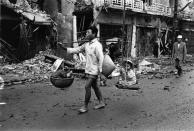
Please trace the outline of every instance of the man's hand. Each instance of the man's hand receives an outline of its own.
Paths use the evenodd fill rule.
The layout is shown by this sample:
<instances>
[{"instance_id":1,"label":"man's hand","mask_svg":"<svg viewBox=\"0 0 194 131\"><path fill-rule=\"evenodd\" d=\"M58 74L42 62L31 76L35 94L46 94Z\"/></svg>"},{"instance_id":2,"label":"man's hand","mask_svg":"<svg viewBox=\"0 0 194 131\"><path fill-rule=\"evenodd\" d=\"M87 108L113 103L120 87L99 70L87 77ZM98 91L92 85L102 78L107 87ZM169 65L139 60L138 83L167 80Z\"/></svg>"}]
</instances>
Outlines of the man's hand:
<instances>
[{"instance_id":1,"label":"man's hand","mask_svg":"<svg viewBox=\"0 0 194 131\"><path fill-rule=\"evenodd\" d=\"M98 74L100 75L100 80L105 80L106 78L102 73Z\"/></svg>"},{"instance_id":2,"label":"man's hand","mask_svg":"<svg viewBox=\"0 0 194 131\"><path fill-rule=\"evenodd\" d=\"M67 48L63 46L64 45L60 42L58 42L57 45L62 48L66 51L67 51Z\"/></svg>"}]
</instances>

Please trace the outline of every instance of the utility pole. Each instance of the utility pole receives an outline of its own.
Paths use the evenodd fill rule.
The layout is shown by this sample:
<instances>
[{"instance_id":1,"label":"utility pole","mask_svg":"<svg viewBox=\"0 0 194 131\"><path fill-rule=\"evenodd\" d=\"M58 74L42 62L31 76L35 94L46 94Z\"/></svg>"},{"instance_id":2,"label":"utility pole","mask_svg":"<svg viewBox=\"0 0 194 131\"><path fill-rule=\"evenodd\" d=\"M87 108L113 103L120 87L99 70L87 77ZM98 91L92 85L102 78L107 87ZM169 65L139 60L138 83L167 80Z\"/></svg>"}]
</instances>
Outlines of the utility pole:
<instances>
[{"instance_id":1,"label":"utility pole","mask_svg":"<svg viewBox=\"0 0 194 131\"><path fill-rule=\"evenodd\" d=\"M124 0L123 13L123 21L122 34L122 63L123 61L124 56L124 52L123 49L124 51L124 47L125 33L125 24L126 10L126 0Z\"/></svg>"},{"instance_id":2,"label":"utility pole","mask_svg":"<svg viewBox=\"0 0 194 131\"><path fill-rule=\"evenodd\" d=\"M175 0L174 5L174 10L173 23L173 31L172 29L173 33L173 44L175 42L176 36L176 32L178 25L178 17L177 19L178 11L178 0Z\"/></svg>"}]
</instances>

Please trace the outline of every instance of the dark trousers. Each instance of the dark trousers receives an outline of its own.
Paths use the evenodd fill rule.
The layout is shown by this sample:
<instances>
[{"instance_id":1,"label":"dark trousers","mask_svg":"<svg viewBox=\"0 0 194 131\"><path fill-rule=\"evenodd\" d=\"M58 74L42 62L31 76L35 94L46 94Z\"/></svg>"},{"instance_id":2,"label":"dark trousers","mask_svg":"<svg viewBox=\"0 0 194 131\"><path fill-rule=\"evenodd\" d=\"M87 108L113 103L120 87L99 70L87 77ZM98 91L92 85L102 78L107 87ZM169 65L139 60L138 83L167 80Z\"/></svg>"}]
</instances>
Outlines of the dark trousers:
<instances>
[{"instance_id":1,"label":"dark trousers","mask_svg":"<svg viewBox=\"0 0 194 131\"><path fill-rule=\"evenodd\" d=\"M102 100L102 94L99 88L98 83L98 76L90 75L88 75L88 79L85 86L85 106L88 106L89 100L90 102L91 94L91 87L92 87L98 100L101 102Z\"/></svg>"},{"instance_id":2,"label":"dark trousers","mask_svg":"<svg viewBox=\"0 0 194 131\"><path fill-rule=\"evenodd\" d=\"M180 64L180 60L181 59L177 58L175 60L175 68L177 69L179 77L182 73L182 68Z\"/></svg>"}]
</instances>

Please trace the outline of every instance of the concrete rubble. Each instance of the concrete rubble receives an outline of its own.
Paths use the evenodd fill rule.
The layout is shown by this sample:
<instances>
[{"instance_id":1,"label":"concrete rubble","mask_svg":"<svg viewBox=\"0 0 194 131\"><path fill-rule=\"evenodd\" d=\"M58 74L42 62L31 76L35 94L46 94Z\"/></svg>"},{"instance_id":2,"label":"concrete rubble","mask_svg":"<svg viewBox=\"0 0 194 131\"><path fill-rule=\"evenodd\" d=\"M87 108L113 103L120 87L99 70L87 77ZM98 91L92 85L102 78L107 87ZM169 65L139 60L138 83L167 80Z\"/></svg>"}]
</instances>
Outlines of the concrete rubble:
<instances>
[{"instance_id":1,"label":"concrete rubble","mask_svg":"<svg viewBox=\"0 0 194 131\"><path fill-rule=\"evenodd\" d=\"M51 16L44 11L40 10L38 5L34 3L23 0L12 1L6 0L2 0L0 1L1 11L1 24L3 25L1 30L0 31L2 34L0 38L0 55L4 58L0 58L0 62L2 61L17 62L15 63L31 58L40 51L49 48L55 49L56 48L57 36L57 31L56 26L57 24L52 20ZM11 38L7 36L12 36Z\"/></svg>"},{"instance_id":2,"label":"concrete rubble","mask_svg":"<svg viewBox=\"0 0 194 131\"><path fill-rule=\"evenodd\" d=\"M82 74L85 67L85 65L83 62L77 61L68 61L58 57L54 55L53 54L52 50L48 50L46 51L40 51L34 58L26 60L20 63L12 64L0 64L0 75L4 80L5 85L20 84L26 82L35 82L47 80L50 78L51 74L57 70L63 69L65 70L74 69L75 74L78 73L76 76L79 77L80 71L79 71L80 69ZM56 62L60 59L63 61L58 65L57 69L54 69L56 65ZM46 56L49 57L54 57L51 62L48 62L48 60L46 60Z\"/></svg>"},{"instance_id":3,"label":"concrete rubble","mask_svg":"<svg viewBox=\"0 0 194 131\"><path fill-rule=\"evenodd\" d=\"M16 4L10 3L9 0L2 0L0 3L1 3L9 7L14 9L17 13L21 13L22 14L27 18L30 20L36 22L34 23L39 23L43 22L48 24L52 21L49 15L42 11L38 9L36 8L38 7L31 8L31 7L27 0L17 0Z\"/></svg>"},{"instance_id":4,"label":"concrete rubble","mask_svg":"<svg viewBox=\"0 0 194 131\"><path fill-rule=\"evenodd\" d=\"M0 70L0 74L3 78L5 82L5 84L9 84L8 85L16 83L21 83L27 81L31 82L40 81L44 80L49 78L49 77L52 72L52 64L46 63L44 61L44 55L47 54L51 53L51 50L46 50L48 51L40 51L34 58L27 60L26 60L21 63L14 64L8 65L9 64L3 65L1 65Z\"/></svg>"},{"instance_id":5,"label":"concrete rubble","mask_svg":"<svg viewBox=\"0 0 194 131\"><path fill-rule=\"evenodd\" d=\"M52 54L52 50L49 50L45 51L40 51L34 58L27 60L24 61L20 63L14 64L9 65L9 64L4 65L0 65L0 76L4 79L4 83L8 85L16 84L26 82L35 82L39 81L48 80L53 72L53 63L49 63L45 61L45 56L48 55ZM176 74L176 70L173 65L171 58L165 57L156 59L146 58L142 59L144 60L139 60L138 65L136 69L136 73L138 78L159 79L164 79ZM69 61L63 60L64 63L68 65L68 63L73 64L73 67L63 65L63 69L69 70L70 69L74 69L73 71L77 72L79 75L79 70L83 71L80 73L84 73L85 63L81 61ZM187 60L187 64L186 62L187 68L183 71L189 72L190 70L189 66L192 67L193 65L192 61L193 57L188 57ZM118 62L116 65L116 69L112 72L111 77L116 77L120 75L119 70L120 66ZM55 56L56 57L55 59L59 58Z\"/></svg>"}]
</instances>

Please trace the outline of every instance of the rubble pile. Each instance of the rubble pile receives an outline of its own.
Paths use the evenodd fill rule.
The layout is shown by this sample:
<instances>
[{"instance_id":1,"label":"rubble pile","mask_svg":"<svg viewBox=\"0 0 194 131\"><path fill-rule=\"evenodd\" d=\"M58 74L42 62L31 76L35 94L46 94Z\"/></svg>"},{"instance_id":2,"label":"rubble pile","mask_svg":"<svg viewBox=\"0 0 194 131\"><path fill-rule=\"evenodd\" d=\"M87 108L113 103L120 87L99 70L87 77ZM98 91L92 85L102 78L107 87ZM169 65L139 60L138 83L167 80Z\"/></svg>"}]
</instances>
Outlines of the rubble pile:
<instances>
[{"instance_id":1,"label":"rubble pile","mask_svg":"<svg viewBox=\"0 0 194 131\"><path fill-rule=\"evenodd\" d=\"M163 56L159 58L152 57L148 57L144 58L146 60L152 63L153 63L164 66L168 66L172 64L171 62L172 58L169 56Z\"/></svg>"},{"instance_id":2,"label":"rubble pile","mask_svg":"<svg viewBox=\"0 0 194 131\"><path fill-rule=\"evenodd\" d=\"M174 74L175 73L173 69L174 69L173 66L171 59L168 57L163 57L159 58L144 58L143 60L139 60L138 65L138 69L137 67L136 74L137 74L139 78L143 78L154 79L154 78L159 79L167 78Z\"/></svg>"},{"instance_id":3,"label":"rubble pile","mask_svg":"<svg viewBox=\"0 0 194 131\"><path fill-rule=\"evenodd\" d=\"M39 81L43 80L48 79L52 72L52 64L45 63L44 60L45 59L44 55L52 53L51 50L46 50L48 51L40 51L34 58L27 60L26 60L21 63L16 64L6 65L0 67L0 74L1 76L16 77L18 78L14 78L18 80L15 81L19 81L18 79L20 79L24 80L24 79L28 81Z\"/></svg>"},{"instance_id":4,"label":"rubble pile","mask_svg":"<svg viewBox=\"0 0 194 131\"><path fill-rule=\"evenodd\" d=\"M2 4L10 8L14 9L14 11L18 12L16 13L20 13L22 14L27 18L32 21L36 23L37 21L37 23L40 22L44 22L48 23L52 21L53 22L50 17L51 16L44 11L41 11L38 7L36 3L36 6L33 6L32 3L30 5L27 0L17 0L16 4L11 3L9 0L1 0L0 3L1 4Z\"/></svg>"}]
</instances>

